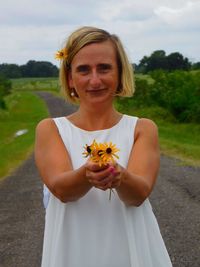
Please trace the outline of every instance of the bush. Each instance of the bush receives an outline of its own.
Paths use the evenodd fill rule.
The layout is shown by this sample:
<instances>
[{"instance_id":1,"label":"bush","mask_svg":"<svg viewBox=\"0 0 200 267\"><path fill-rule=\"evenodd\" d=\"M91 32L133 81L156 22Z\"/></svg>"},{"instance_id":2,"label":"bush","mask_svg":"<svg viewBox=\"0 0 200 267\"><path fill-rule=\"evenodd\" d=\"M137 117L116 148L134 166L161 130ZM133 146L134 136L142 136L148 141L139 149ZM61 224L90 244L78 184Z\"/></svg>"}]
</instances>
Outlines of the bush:
<instances>
[{"instance_id":1,"label":"bush","mask_svg":"<svg viewBox=\"0 0 200 267\"><path fill-rule=\"evenodd\" d=\"M162 113L158 114L160 119L162 116L165 120L167 116L170 120L175 117L178 122L200 122L200 77L199 72L191 72L181 71L167 72L160 70L156 70L158 71L151 72L151 77L155 81L150 83L148 80L136 77L136 90L134 96L130 98L119 99L117 103L119 108L121 107L125 112L129 112L131 109L140 108L144 109L156 107L154 111L159 111L158 107L163 108L161 109L166 110L166 114Z\"/></svg>"},{"instance_id":2,"label":"bush","mask_svg":"<svg viewBox=\"0 0 200 267\"><path fill-rule=\"evenodd\" d=\"M176 71L172 73L169 73L161 71L157 71L150 74L155 81L151 89L151 93L150 93L152 101L156 104L167 109L176 117L178 121L183 122L200 122L200 78L198 74L193 74L189 72L180 71Z\"/></svg>"},{"instance_id":3,"label":"bush","mask_svg":"<svg viewBox=\"0 0 200 267\"><path fill-rule=\"evenodd\" d=\"M5 96L11 93L11 90L12 86L11 81L2 76L0 76L0 107L1 109L5 109L6 107L4 99Z\"/></svg>"}]
</instances>

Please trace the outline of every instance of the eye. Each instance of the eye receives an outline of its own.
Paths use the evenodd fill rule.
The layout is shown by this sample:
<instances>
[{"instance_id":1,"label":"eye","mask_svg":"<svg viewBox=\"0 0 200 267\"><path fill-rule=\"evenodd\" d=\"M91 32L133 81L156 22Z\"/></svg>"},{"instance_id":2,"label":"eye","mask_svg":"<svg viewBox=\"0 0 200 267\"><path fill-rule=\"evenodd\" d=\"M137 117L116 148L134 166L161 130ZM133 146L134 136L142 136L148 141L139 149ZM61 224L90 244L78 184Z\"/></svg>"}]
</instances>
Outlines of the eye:
<instances>
[{"instance_id":1,"label":"eye","mask_svg":"<svg viewBox=\"0 0 200 267\"><path fill-rule=\"evenodd\" d=\"M109 64L99 64L98 67L98 71L101 73L105 73L109 72L112 68L113 67Z\"/></svg>"},{"instance_id":2,"label":"eye","mask_svg":"<svg viewBox=\"0 0 200 267\"><path fill-rule=\"evenodd\" d=\"M87 74L88 73L90 69L89 66L85 65L81 65L77 67L77 72L81 73L82 74Z\"/></svg>"}]
</instances>

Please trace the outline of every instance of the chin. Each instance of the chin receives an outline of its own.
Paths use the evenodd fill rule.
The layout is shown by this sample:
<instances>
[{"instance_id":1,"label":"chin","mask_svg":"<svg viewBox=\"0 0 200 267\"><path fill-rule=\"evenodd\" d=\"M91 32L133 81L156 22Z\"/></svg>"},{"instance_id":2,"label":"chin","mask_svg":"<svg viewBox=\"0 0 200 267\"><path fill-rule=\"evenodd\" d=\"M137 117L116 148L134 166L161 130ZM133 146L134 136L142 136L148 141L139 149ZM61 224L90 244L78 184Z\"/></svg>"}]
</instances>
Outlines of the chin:
<instances>
[{"instance_id":1,"label":"chin","mask_svg":"<svg viewBox=\"0 0 200 267\"><path fill-rule=\"evenodd\" d=\"M113 96L111 97L110 95L108 96L109 95L105 96L105 95L103 96L95 97L88 99L88 105L89 103L98 105L99 104L104 104L108 103L112 104L114 98Z\"/></svg>"}]
</instances>

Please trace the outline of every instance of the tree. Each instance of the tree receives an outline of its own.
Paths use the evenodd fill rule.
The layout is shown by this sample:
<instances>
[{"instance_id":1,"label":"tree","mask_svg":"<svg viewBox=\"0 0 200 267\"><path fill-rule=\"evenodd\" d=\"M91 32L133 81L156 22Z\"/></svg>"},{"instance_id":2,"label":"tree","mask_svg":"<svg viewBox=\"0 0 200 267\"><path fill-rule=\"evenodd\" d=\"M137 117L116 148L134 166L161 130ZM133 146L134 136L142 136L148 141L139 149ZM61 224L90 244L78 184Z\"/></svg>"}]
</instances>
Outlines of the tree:
<instances>
[{"instance_id":1,"label":"tree","mask_svg":"<svg viewBox=\"0 0 200 267\"><path fill-rule=\"evenodd\" d=\"M39 61L29 60L26 65L24 65L20 66L20 67L23 77L54 77L58 76L58 68L51 63L49 62L43 61Z\"/></svg>"},{"instance_id":2,"label":"tree","mask_svg":"<svg viewBox=\"0 0 200 267\"><path fill-rule=\"evenodd\" d=\"M151 71L158 70L160 69L169 71L178 70L187 70L191 69L191 64L188 59L189 58L184 58L183 55L177 52L172 53L167 56L164 50L156 50L148 57L149 56L144 56L140 62L137 68L138 73L139 72L146 73Z\"/></svg>"},{"instance_id":3,"label":"tree","mask_svg":"<svg viewBox=\"0 0 200 267\"><path fill-rule=\"evenodd\" d=\"M30 60L24 65L19 66L15 64L0 64L0 75L3 75L8 78L12 78L29 77L57 77L58 75L58 69L56 66L49 62L43 61L38 61Z\"/></svg>"},{"instance_id":4,"label":"tree","mask_svg":"<svg viewBox=\"0 0 200 267\"><path fill-rule=\"evenodd\" d=\"M140 62L138 68L143 71L142 72L146 73L150 71L152 71L158 69L167 69L167 64L165 51L163 50L157 50L153 52L149 57L145 56L144 56Z\"/></svg>"},{"instance_id":5,"label":"tree","mask_svg":"<svg viewBox=\"0 0 200 267\"><path fill-rule=\"evenodd\" d=\"M18 65L16 64L9 64L3 63L5 64L1 64L0 67L0 74L8 78L20 78L22 76L21 73L21 72Z\"/></svg>"},{"instance_id":6,"label":"tree","mask_svg":"<svg viewBox=\"0 0 200 267\"><path fill-rule=\"evenodd\" d=\"M11 81L5 78L4 76L0 75L0 108L4 108L5 110L6 106L5 104L4 97L9 94L10 94L12 86L11 85Z\"/></svg>"},{"instance_id":7,"label":"tree","mask_svg":"<svg viewBox=\"0 0 200 267\"><path fill-rule=\"evenodd\" d=\"M200 69L200 62L197 62L192 64L192 68L193 70L197 70Z\"/></svg>"},{"instance_id":8,"label":"tree","mask_svg":"<svg viewBox=\"0 0 200 267\"><path fill-rule=\"evenodd\" d=\"M167 56L168 67L168 71L169 70L171 71L180 69L185 70L189 70L191 67L191 62L190 64L188 58L184 58L183 55L178 52L174 52Z\"/></svg>"},{"instance_id":9,"label":"tree","mask_svg":"<svg viewBox=\"0 0 200 267\"><path fill-rule=\"evenodd\" d=\"M155 51L151 54L149 62L148 71L152 71L156 69L167 69L168 67L166 58L166 54L164 50L159 50Z\"/></svg>"}]
</instances>

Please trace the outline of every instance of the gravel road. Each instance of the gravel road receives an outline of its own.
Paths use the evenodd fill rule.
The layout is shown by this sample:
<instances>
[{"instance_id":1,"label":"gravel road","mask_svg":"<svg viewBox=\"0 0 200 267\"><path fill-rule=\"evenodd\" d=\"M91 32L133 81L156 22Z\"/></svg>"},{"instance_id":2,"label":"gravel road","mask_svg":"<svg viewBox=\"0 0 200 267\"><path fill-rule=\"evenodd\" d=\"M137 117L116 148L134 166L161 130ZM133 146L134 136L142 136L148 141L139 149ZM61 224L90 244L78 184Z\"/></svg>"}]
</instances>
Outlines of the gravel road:
<instances>
[{"instance_id":1,"label":"gravel road","mask_svg":"<svg viewBox=\"0 0 200 267\"><path fill-rule=\"evenodd\" d=\"M200 168L183 166L180 161L162 155L161 162L160 174L153 192L150 198L152 205L160 226L161 231L170 255L174 267L200 267ZM42 185L38 173L34 164L33 154L29 159L22 164L18 169L0 183L0 267L40 267L43 234L44 226L44 210L42 204ZM41 92L39 94L46 102L52 117L61 116L71 113L75 108L65 103L65 101L50 94Z\"/></svg>"}]
</instances>

